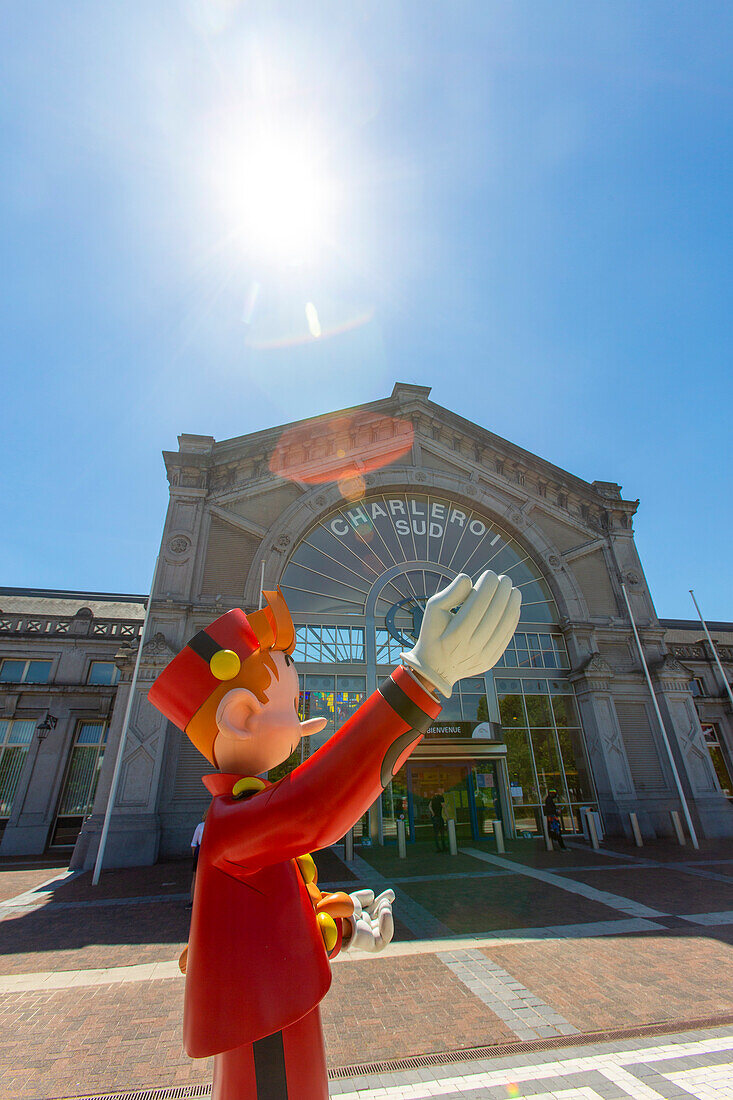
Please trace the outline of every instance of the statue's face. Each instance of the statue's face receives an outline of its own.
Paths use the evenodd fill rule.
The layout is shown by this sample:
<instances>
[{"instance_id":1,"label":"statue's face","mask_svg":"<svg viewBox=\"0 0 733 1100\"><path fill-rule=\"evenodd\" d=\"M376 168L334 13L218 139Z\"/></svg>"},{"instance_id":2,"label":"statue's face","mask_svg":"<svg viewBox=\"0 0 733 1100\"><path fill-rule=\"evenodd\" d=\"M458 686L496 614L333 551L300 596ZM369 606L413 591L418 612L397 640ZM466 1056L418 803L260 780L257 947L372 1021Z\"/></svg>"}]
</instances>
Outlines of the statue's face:
<instances>
[{"instance_id":1,"label":"statue's face","mask_svg":"<svg viewBox=\"0 0 733 1100\"><path fill-rule=\"evenodd\" d=\"M270 656L277 669L278 677L273 676L267 691L267 702L263 704L247 688L233 688L220 702L216 717L218 732L214 745L214 757L220 770L241 775L259 775L281 763L289 757L303 737L320 732L326 724L326 719L312 719L301 723L298 716L299 688L297 672L292 661L279 651L271 651Z\"/></svg>"}]
</instances>

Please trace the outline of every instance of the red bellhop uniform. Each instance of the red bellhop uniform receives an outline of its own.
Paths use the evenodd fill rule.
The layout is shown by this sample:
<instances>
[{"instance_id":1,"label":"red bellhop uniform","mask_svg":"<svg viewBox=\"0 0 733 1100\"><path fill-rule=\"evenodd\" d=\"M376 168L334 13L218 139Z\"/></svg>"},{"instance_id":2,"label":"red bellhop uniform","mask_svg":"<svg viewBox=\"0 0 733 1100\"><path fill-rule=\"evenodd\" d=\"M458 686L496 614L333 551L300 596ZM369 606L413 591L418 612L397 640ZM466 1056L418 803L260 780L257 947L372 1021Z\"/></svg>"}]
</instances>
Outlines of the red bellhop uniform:
<instances>
[{"instance_id":1,"label":"red bellhop uniform","mask_svg":"<svg viewBox=\"0 0 733 1100\"><path fill-rule=\"evenodd\" d=\"M214 796L207 818L199 857L187 963L184 1017L184 1047L191 1057L216 1056L212 1100L327 1100L328 1090L319 1004L331 984L331 969L312 903L294 858L337 842L376 799L440 712L440 704L403 668L398 668L332 738L287 777L242 801L230 793L239 776L216 774L203 780Z\"/></svg>"}]
</instances>

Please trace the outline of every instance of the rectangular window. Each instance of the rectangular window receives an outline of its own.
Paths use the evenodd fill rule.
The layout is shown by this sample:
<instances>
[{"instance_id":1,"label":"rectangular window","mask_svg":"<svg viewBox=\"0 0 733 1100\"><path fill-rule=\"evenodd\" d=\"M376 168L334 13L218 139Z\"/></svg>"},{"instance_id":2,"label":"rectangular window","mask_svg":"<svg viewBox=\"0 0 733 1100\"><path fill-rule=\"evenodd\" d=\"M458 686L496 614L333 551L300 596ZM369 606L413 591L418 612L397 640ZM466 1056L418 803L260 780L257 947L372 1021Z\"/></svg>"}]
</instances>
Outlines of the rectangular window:
<instances>
[{"instance_id":1,"label":"rectangular window","mask_svg":"<svg viewBox=\"0 0 733 1100\"><path fill-rule=\"evenodd\" d=\"M7 683L25 683L40 684L48 682L52 663L50 660L27 660L5 659L0 665L0 682Z\"/></svg>"},{"instance_id":2,"label":"rectangular window","mask_svg":"<svg viewBox=\"0 0 733 1100\"><path fill-rule=\"evenodd\" d=\"M118 682L120 674L119 670L113 661L92 661L89 670L87 678L87 683L97 685L113 685Z\"/></svg>"},{"instance_id":3,"label":"rectangular window","mask_svg":"<svg viewBox=\"0 0 733 1100\"><path fill-rule=\"evenodd\" d=\"M728 799L733 799L733 781L731 777L731 771L728 765L728 761L722 747L720 734L716 725L712 723L703 723L702 727L704 736L722 792Z\"/></svg>"},{"instance_id":4,"label":"rectangular window","mask_svg":"<svg viewBox=\"0 0 733 1100\"><path fill-rule=\"evenodd\" d=\"M405 646L392 637L386 629L376 629L376 663L379 665L389 665L393 666L400 662L400 654Z\"/></svg>"},{"instance_id":5,"label":"rectangular window","mask_svg":"<svg viewBox=\"0 0 733 1100\"><path fill-rule=\"evenodd\" d=\"M507 746L507 762L511 783L516 828L520 831L541 831L544 801L549 791L555 790L555 800L566 822L572 822L578 803L594 805L595 798L579 716L571 685L567 681L529 678L506 679L496 677L495 683L502 727L502 736ZM537 635L542 652L547 643L545 636Z\"/></svg>"},{"instance_id":6,"label":"rectangular window","mask_svg":"<svg viewBox=\"0 0 733 1100\"><path fill-rule=\"evenodd\" d=\"M497 663L497 668L532 667L552 669L561 668L570 668L563 636L557 635L519 632L513 636L502 657Z\"/></svg>"},{"instance_id":7,"label":"rectangular window","mask_svg":"<svg viewBox=\"0 0 733 1100\"><path fill-rule=\"evenodd\" d=\"M10 816L13 800L36 725L36 720L0 720L0 819L6 819Z\"/></svg>"},{"instance_id":8,"label":"rectangular window","mask_svg":"<svg viewBox=\"0 0 733 1100\"><path fill-rule=\"evenodd\" d=\"M364 661L364 632L363 628L313 625L295 625L296 642L293 657L296 663L324 663L329 664L341 662L360 663Z\"/></svg>"}]
</instances>

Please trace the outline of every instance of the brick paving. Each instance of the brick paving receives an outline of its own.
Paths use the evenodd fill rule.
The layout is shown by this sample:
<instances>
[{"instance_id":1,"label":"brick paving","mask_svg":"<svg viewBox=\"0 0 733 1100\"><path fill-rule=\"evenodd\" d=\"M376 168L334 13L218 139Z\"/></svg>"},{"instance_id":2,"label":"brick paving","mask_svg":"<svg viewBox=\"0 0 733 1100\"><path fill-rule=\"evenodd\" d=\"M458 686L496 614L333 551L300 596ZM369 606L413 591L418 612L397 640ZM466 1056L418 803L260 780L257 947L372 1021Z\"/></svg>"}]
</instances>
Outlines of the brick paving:
<instances>
[{"instance_id":1,"label":"brick paving","mask_svg":"<svg viewBox=\"0 0 733 1100\"><path fill-rule=\"evenodd\" d=\"M733 1012L733 887L720 870L733 870L730 845L704 846L700 852L663 845L636 851L628 847L606 854L576 847L561 857L529 843L508 848L509 870L466 855L453 858L417 851L401 862L393 851L362 850L377 873L361 862L348 869L332 851L317 856L321 881L379 885L379 875L399 881L399 891L454 934L453 940L425 940L397 919L397 944L392 954L339 962L323 1010L329 1064L333 1067L517 1041L533 1008L544 1020L530 1026L561 1030L562 1020L581 1032L722 1015ZM12 909L7 902L50 878L59 868L17 866L0 872L4 919L0 920L0 975L28 975L27 992L0 992L0 1098L34 1100L210 1081L210 1066L187 1059L180 1046L183 979L147 975L143 981L100 974L101 984L51 990L40 988L44 971L82 972L91 968L174 961L187 937L189 915L181 898L188 888L190 864L183 860L150 868L105 873L100 888L91 888L90 876L75 876L40 896L41 909ZM621 909L559 888L559 879L653 906L661 915L635 922L636 932L628 935ZM497 931L518 936L516 943L504 938L474 950L461 936ZM679 916L699 912L723 913L720 925L694 926ZM687 874L686 865L716 874L711 879ZM355 1092L353 1079L341 1082L335 1091Z\"/></svg>"},{"instance_id":2,"label":"brick paving","mask_svg":"<svg viewBox=\"0 0 733 1100\"><path fill-rule=\"evenodd\" d=\"M127 965L138 963L176 959L187 941L190 915L181 901L174 903L157 903L129 906L104 906L87 909L55 909L53 903L41 909L19 914L0 922L0 975L50 970L68 970Z\"/></svg>"},{"instance_id":3,"label":"brick paving","mask_svg":"<svg viewBox=\"0 0 733 1100\"><path fill-rule=\"evenodd\" d=\"M59 861L43 862L30 864L14 862L4 864L0 863L0 902L4 901L33 889L63 870L65 865Z\"/></svg>"},{"instance_id":4,"label":"brick paving","mask_svg":"<svg viewBox=\"0 0 733 1100\"><path fill-rule=\"evenodd\" d=\"M690 914L698 912L719 911L733 909L733 882L712 880L690 875L672 869L645 866L631 869L617 869L608 877L613 883L605 887L621 895L673 914ZM567 877L596 887L603 872L593 871L577 872L568 870Z\"/></svg>"},{"instance_id":5,"label":"brick paving","mask_svg":"<svg viewBox=\"0 0 733 1100\"><path fill-rule=\"evenodd\" d=\"M518 876L505 876L444 882L416 883L403 882L401 888L457 934L478 933L494 929L522 928L529 923L535 926L563 923L571 924L594 921L606 921L618 917L618 913L602 904L574 895L568 894L547 884Z\"/></svg>"},{"instance_id":6,"label":"brick paving","mask_svg":"<svg viewBox=\"0 0 733 1100\"><path fill-rule=\"evenodd\" d=\"M509 1041L514 1038L512 1031L480 1002L433 954L394 959L382 958L335 967L332 987L324 1003L323 1014L329 1066L340 1066L438 1051L455 1050L483 1044ZM350 1026L345 1027L344 1011Z\"/></svg>"},{"instance_id":7,"label":"brick paving","mask_svg":"<svg viewBox=\"0 0 733 1100\"><path fill-rule=\"evenodd\" d=\"M485 954L550 1003L570 1022L584 1032L656 1022L710 1017L733 1012L733 937L729 927L719 939L707 933L699 937L680 930L610 939L538 941L534 943L485 949Z\"/></svg>"}]
</instances>

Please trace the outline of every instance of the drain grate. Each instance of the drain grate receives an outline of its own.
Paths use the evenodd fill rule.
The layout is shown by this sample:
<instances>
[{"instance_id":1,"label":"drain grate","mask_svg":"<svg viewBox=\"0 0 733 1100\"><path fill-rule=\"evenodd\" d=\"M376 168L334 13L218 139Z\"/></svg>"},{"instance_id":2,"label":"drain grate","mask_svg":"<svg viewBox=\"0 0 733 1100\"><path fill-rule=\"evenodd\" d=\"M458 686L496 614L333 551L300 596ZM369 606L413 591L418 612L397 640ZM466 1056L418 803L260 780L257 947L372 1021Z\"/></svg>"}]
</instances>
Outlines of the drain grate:
<instances>
[{"instance_id":1,"label":"drain grate","mask_svg":"<svg viewBox=\"0 0 733 1100\"><path fill-rule=\"evenodd\" d=\"M211 1094L211 1084L162 1087L132 1091L106 1093L66 1098L60 1098L60 1100L190 1100L190 1098L208 1098Z\"/></svg>"},{"instance_id":2,"label":"drain grate","mask_svg":"<svg viewBox=\"0 0 733 1100\"><path fill-rule=\"evenodd\" d=\"M448 1065L459 1062L511 1056L517 1054L596 1044L616 1040L640 1038L733 1025L733 1014L724 1015L607 1030L528 1041L517 1041L499 1045L467 1048L458 1050L411 1056L401 1059L356 1064L330 1069L328 1075L330 1080L342 1080L350 1077ZM87 1095L62 1098L56 1100L191 1100L211 1097L211 1084L199 1084Z\"/></svg>"},{"instance_id":3,"label":"drain grate","mask_svg":"<svg viewBox=\"0 0 733 1100\"><path fill-rule=\"evenodd\" d=\"M357 1064L329 1069L329 1079L341 1079L357 1076L447 1065L459 1062L511 1056L517 1054L594 1044L630 1038L649 1037L693 1030L726 1026L733 1024L733 1014L683 1021L679 1020L650 1025L640 1025L635 1027L600 1031L528 1041L517 1041L499 1045L467 1048L459 1050L412 1056L401 1059L370 1063Z\"/></svg>"}]
</instances>

